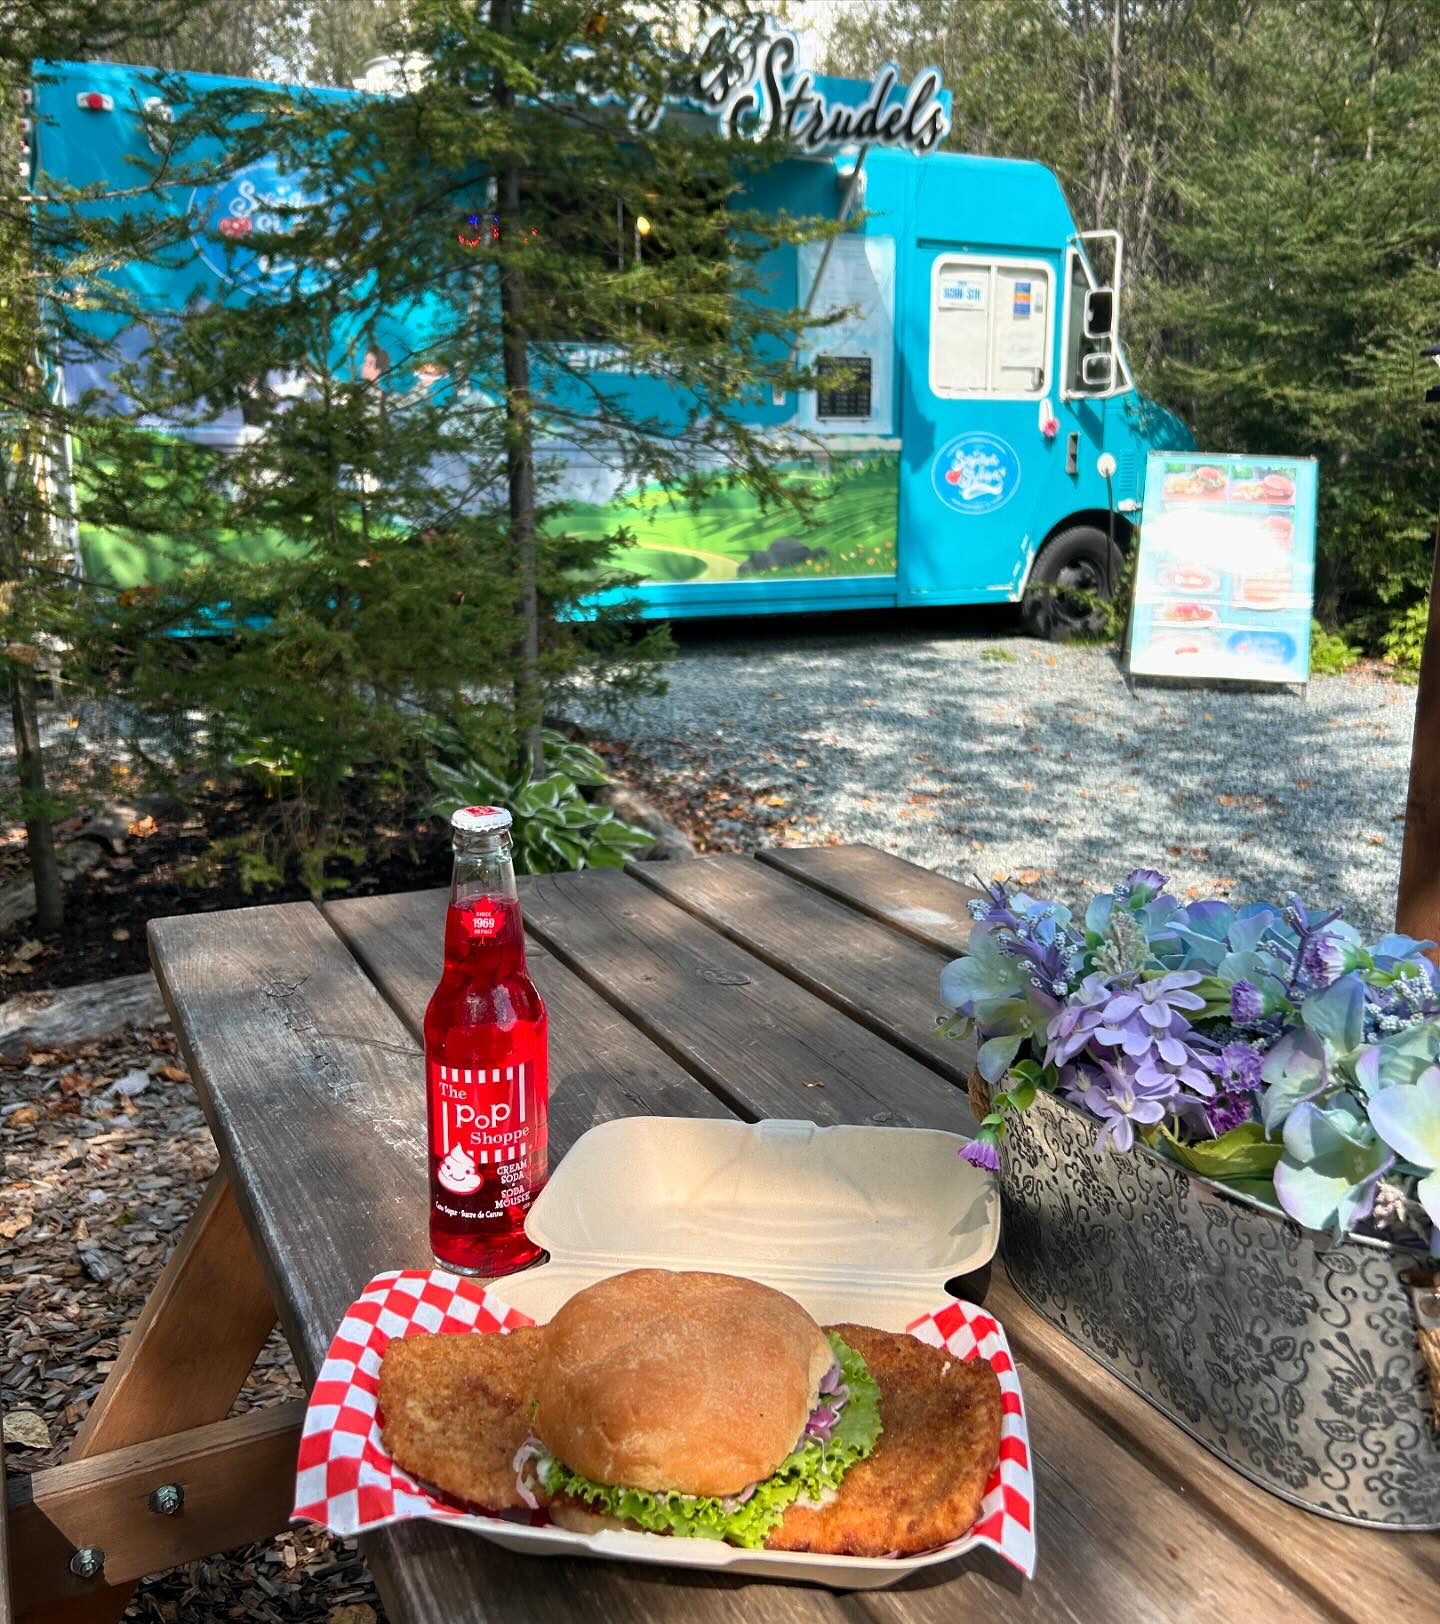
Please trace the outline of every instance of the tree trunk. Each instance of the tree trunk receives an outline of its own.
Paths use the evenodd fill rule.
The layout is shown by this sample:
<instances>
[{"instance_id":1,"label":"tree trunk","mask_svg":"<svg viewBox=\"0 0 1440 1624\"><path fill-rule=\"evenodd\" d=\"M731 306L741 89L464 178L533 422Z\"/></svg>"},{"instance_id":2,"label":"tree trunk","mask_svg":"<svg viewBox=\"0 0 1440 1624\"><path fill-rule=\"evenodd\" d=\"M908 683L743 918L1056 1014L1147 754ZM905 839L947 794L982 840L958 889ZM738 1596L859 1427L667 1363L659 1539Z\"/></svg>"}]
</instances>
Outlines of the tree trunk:
<instances>
[{"instance_id":1,"label":"tree trunk","mask_svg":"<svg viewBox=\"0 0 1440 1624\"><path fill-rule=\"evenodd\" d=\"M523 631L516 646L515 707L520 734L517 765L537 779L545 774L539 671L539 612L536 525L536 482L527 322L528 279L516 263L501 264L500 298L507 429L506 451L511 539ZM518 229L520 217L520 172L513 150L496 175L502 233ZM491 0L490 21L495 32L507 35L513 31L518 0ZM502 81L496 86L496 101L504 116L514 117L515 92Z\"/></svg>"},{"instance_id":2,"label":"tree trunk","mask_svg":"<svg viewBox=\"0 0 1440 1624\"><path fill-rule=\"evenodd\" d=\"M1431 592L1427 633L1421 656L1396 915L1396 929L1414 937L1440 942L1440 526L1437 526L1437 548ZM1440 950L1432 950L1431 957L1440 961Z\"/></svg>"},{"instance_id":3,"label":"tree trunk","mask_svg":"<svg viewBox=\"0 0 1440 1624\"><path fill-rule=\"evenodd\" d=\"M17 772L23 802L28 856L35 888L37 929L43 934L55 934L62 928L64 912L63 892L52 822L47 807L45 778L36 702L36 687L33 672L13 662L8 670Z\"/></svg>"}]
</instances>

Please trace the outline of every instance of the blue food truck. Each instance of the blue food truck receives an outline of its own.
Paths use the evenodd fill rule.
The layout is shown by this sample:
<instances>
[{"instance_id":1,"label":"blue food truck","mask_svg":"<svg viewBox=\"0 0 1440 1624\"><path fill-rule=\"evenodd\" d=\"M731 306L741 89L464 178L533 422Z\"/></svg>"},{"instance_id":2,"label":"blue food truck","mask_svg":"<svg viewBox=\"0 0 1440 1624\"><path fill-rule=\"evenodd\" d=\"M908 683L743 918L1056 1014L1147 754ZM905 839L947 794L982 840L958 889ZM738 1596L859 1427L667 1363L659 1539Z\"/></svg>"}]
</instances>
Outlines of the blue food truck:
<instances>
[{"instance_id":1,"label":"blue food truck","mask_svg":"<svg viewBox=\"0 0 1440 1624\"><path fill-rule=\"evenodd\" d=\"M1081 232L1053 172L1038 163L934 151L949 122L937 75L900 86L891 68L871 83L805 74L799 90L821 107L849 108L848 141L810 144L750 183L747 204L802 215L853 215L853 228L831 241L777 249L770 267L775 302L839 319L811 335L820 347L803 353L818 386L758 403L753 417L787 447L788 472L822 497L813 530L733 489L695 512L657 488L623 488L602 462L557 446L567 529L607 535L623 524L633 542L614 557L641 585L609 589L637 599L646 616L680 617L925 605L1022 603L1031 628L1060 636L1092 622L1094 594L1107 594L1140 501L1148 451L1194 445L1183 424L1136 389L1119 331L1124 253L1115 232ZM145 69L84 63L47 65L35 92L39 166L75 184L118 183L148 156L146 104L155 100ZM178 310L193 298L263 298L265 266L239 271L234 239L257 212L293 196L294 181L259 161L188 206L199 221L191 264L135 268L140 296ZM88 578L136 586L162 567L127 541L91 530L76 537ZM629 378L637 409L664 413L663 386ZM602 376L617 360L577 340L571 362ZM219 444L245 427L218 420L206 430ZM103 379L70 379L72 394Z\"/></svg>"}]
</instances>

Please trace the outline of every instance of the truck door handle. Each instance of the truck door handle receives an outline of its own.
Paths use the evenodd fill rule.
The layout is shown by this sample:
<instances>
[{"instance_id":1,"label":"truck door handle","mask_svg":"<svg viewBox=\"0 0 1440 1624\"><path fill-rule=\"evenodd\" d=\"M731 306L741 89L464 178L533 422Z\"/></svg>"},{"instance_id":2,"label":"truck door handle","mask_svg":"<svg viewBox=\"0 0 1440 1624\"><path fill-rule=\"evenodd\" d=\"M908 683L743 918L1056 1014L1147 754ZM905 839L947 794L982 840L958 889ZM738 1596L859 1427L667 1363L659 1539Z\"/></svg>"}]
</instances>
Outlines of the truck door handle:
<instances>
[{"instance_id":1,"label":"truck door handle","mask_svg":"<svg viewBox=\"0 0 1440 1624\"><path fill-rule=\"evenodd\" d=\"M1067 437L1066 462L1066 473L1073 476L1078 473L1078 460L1079 436L1078 432L1070 432Z\"/></svg>"}]
</instances>

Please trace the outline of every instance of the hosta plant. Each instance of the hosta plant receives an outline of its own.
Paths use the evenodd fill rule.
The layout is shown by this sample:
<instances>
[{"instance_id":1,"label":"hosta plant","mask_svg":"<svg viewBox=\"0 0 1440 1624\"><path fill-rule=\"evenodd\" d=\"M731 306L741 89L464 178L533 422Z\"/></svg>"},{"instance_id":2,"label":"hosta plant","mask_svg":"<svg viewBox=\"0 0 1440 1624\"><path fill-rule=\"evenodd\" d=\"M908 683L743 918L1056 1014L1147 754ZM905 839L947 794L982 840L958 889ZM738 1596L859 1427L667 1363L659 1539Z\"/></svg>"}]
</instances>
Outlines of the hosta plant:
<instances>
[{"instance_id":1,"label":"hosta plant","mask_svg":"<svg viewBox=\"0 0 1440 1624\"><path fill-rule=\"evenodd\" d=\"M955 1013L942 1024L950 1036L977 1036L977 1069L990 1088L990 1111L962 1155L995 1170L1008 1111L1026 1107L1041 1088L1054 1092L1096 1120L1096 1144L1129 1151L1138 1141L1187 1167L1273 1203L1306 1226L1339 1234L1351 1229L1440 1252L1440 989L1426 942L1391 934L1368 946L1335 912L1311 912L1297 898L1236 908L1222 901L1179 902L1156 870L1141 869L1089 903L1082 916L999 883L970 905L975 921L967 953L941 972L942 1001Z\"/></svg>"},{"instance_id":2,"label":"hosta plant","mask_svg":"<svg viewBox=\"0 0 1440 1624\"><path fill-rule=\"evenodd\" d=\"M611 808L585 798L581 788L603 788L610 780L596 752L551 730L543 732L547 772L538 779L514 769L514 739L504 734L480 747L452 728L437 729L435 737L444 754L425 765L437 793L427 808L432 814L448 817L459 807L480 803L500 805L511 811L515 871L532 874L601 866L620 867L654 842L650 832L619 819Z\"/></svg>"}]
</instances>

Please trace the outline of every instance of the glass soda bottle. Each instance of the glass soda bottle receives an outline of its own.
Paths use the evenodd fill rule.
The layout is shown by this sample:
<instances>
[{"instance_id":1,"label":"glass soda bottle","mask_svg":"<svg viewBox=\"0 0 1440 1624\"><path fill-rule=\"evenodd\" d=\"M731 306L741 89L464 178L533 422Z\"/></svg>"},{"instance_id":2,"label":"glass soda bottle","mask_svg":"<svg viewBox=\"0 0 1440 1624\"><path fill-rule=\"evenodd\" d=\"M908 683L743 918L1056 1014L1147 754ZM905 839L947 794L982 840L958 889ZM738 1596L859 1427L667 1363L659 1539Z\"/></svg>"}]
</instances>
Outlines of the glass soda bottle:
<instances>
[{"instance_id":1,"label":"glass soda bottle","mask_svg":"<svg viewBox=\"0 0 1440 1624\"><path fill-rule=\"evenodd\" d=\"M451 817L454 860L444 944L444 970L424 1016L424 1041L429 1113L430 1236L433 1255L443 1267L462 1274L500 1275L528 1264L541 1253L524 1232L525 1217L548 1176L548 1025L544 1004L526 969L523 928L512 863L509 811L477 805L457 810Z\"/></svg>"}]
</instances>

